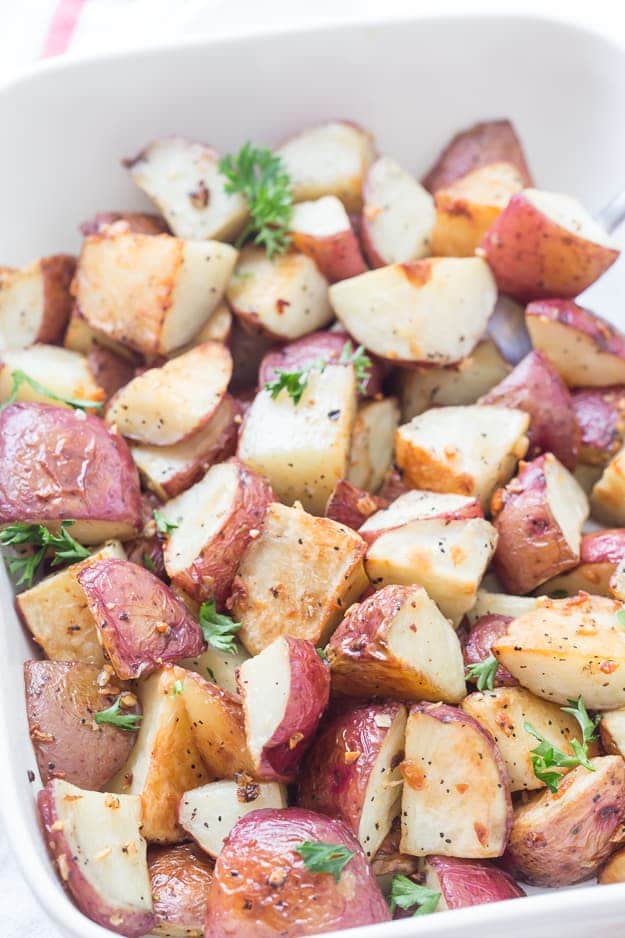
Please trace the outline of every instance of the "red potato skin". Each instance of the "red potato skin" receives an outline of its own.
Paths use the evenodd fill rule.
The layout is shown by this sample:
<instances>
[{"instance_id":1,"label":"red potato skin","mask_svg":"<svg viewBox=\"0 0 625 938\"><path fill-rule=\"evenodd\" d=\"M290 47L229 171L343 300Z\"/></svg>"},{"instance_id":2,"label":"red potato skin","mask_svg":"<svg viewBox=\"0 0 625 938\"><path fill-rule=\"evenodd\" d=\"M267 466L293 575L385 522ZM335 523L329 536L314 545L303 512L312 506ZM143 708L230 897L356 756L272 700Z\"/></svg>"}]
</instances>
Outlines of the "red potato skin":
<instances>
[{"instance_id":1,"label":"red potato skin","mask_svg":"<svg viewBox=\"0 0 625 938\"><path fill-rule=\"evenodd\" d=\"M117 521L121 518L128 521L139 531L141 527L141 502L138 474L126 443L121 436L112 432L101 419L92 415L80 416L74 410L41 403L13 403L0 412L0 525L17 521L53 522L64 519Z\"/></svg>"},{"instance_id":2,"label":"red potato skin","mask_svg":"<svg viewBox=\"0 0 625 938\"><path fill-rule=\"evenodd\" d=\"M96 383L104 390L107 400L110 398L134 377L135 371L133 364L128 360L121 357L108 348L101 346L94 346L87 355L88 365Z\"/></svg>"},{"instance_id":3,"label":"red potato skin","mask_svg":"<svg viewBox=\"0 0 625 938\"><path fill-rule=\"evenodd\" d=\"M573 298L583 291L602 275L617 259L620 251L587 241L556 225L532 204L522 191L514 195L483 238L479 250L486 259L494 275L500 291L522 301L553 297Z\"/></svg>"},{"instance_id":4,"label":"red potato skin","mask_svg":"<svg viewBox=\"0 0 625 938\"><path fill-rule=\"evenodd\" d=\"M463 652L464 662L466 666L480 663L488 658L493 654L492 647L496 640L507 631L507 625L513 619L508 616L489 614L478 619L468 633L463 643ZM494 686L518 686L518 682L501 663L496 670Z\"/></svg>"},{"instance_id":5,"label":"red potato skin","mask_svg":"<svg viewBox=\"0 0 625 938\"><path fill-rule=\"evenodd\" d=\"M580 558L572 556L564 538L543 536L543 532L555 530L546 498L546 481L543 467L546 456L541 456L531 462L521 462L518 475L506 487L495 492L491 507L494 515L493 523L498 533L498 543L493 559L494 571L508 592L518 595L526 594L547 580L578 565ZM532 546L532 551L527 550L528 541Z\"/></svg>"},{"instance_id":6,"label":"red potato skin","mask_svg":"<svg viewBox=\"0 0 625 938\"><path fill-rule=\"evenodd\" d=\"M342 823L307 810L289 808L254 811L239 820L227 838L216 863L205 926L205 938L292 938L389 921L390 912L358 842ZM338 885L331 874L310 872L295 849L306 840L343 845L356 854L343 869Z\"/></svg>"},{"instance_id":7,"label":"red potato skin","mask_svg":"<svg viewBox=\"0 0 625 938\"><path fill-rule=\"evenodd\" d=\"M24 679L29 729L42 782L46 784L52 778L60 778L83 789L100 790L125 763L135 743L136 734L106 724L96 725L93 721L94 714L113 705L119 693L129 689L116 682L100 687L97 682L100 669L96 666L77 661L69 662L33 660L24 662ZM138 704L123 711L129 714L141 713Z\"/></svg>"},{"instance_id":8,"label":"red potato skin","mask_svg":"<svg viewBox=\"0 0 625 938\"><path fill-rule=\"evenodd\" d=\"M84 876L77 862L73 859L62 830L55 830L56 815L54 789L55 783L53 779L38 793L37 802L40 819L50 857L55 861L61 856L65 857L67 877L61 876L63 886L72 896L79 909L91 920L114 933L133 938L138 938L149 933L155 923L154 915L149 912L138 911L121 913L117 908L106 907L100 896ZM120 916L122 921L118 922Z\"/></svg>"},{"instance_id":9,"label":"red potato skin","mask_svg":"<svg viewBox=\"0 0 625 938\"><path fill-rule=\"evenodd\" d=\"M539 351L531 351L509 375L480 399L480 404L499 405L524 410L530 417L528 459L546 452L552 452L566 468L572 471L577 463L580 440L580 433L570 392L557 371L546 356Z\"/></svg>"},{"instance_id":10,"label":"red potato skin","mask_svg":"<svg viewBox=\"0 0 625 938\"><path fill-rule=\"evenodd\" d=\"M625 555L625 528L616 528L593 532L583 535L581 540L580 559L580 564L601 564L605 563L612 564L616 567Z\"/></svg>"},{"instance_id":11,"label":"red potato skin","mask_svg":"<svg viewBox=\"0 0 625 938\"><path fill-rule=\"evenodd\" d=\"M387 716L393 721L403 706L399 703L387 701L377 703L350 705L341 709L323 725L302 766L299 776L297 792L297 803L299 807L310 809L340 820L357 836L370 774L389 729L376 724L376 717ZM350 762L347 753L359 753L357 760Z\"/></svg>"},{"instance_id":12,"label":"red potato skin","mask_svg":"<svg viewBox=\"0 0 625 938\"><path fill-rule=\"evenodd\" d=\"M456 909L526 896L524 891L508 873L487 861L439 856L428 856L426 862L438 878L441 894L449 909Z\"/></svg>"},{"instance_id":13,"label":"red potato skin","mask_svg":"<svg viewBox=\"0 0 625 938\"><path fill-rule=\"evenodd\" d=\"M336 485L327 503L325 514L330 519L356 530L375 512L388 506L390 502L383 498L371 494L342 478Z\"/></svg>"},{"instance_id":14,"label":"red potato skin","mask_svg":"<svg viewBox=\"0 0 625 938\"><path fill-rule=\"evenodd\" d=\"M474 498L472 503L452 511L441 512L439 515L432 515L427 518L428 521L438 520L447 522L448 521L469 520L475 518L484 518L484 513L478 498ZM399 522L396 524L391 524L387 527L374 530L359 530L359 534L364 539L368 546L372 545L377 539L391 530L401 527L410 522ZM395 499L388 499L392 502Z\"/></svg>"},{"instance_id":15,"label":"red potato skin","mask_svg":"<svg viewBox=\"0 0 625 938\"><path fill-rule=\"evenodd\" d=\"M184 606L164 583L148 570L127 561L110 558L93 562L79 572L78 580L85 593L90 610L95 618L104 649L119 677L129 679L146 676L169 662L173 663L187 657L194 657L203 651L205 644L200 628Z\"/></svg>"},{"instance_id":16,"label":"red potato skin","mask_svg":"<svg viewBox=\"0 0 625 938\"><path fill-rule=\"evenodd\" d=\"M259 389L276 378L278 371L295 371L300 370L313 363L322 360L328 363L337 363L348 341L354 351L359 345L345 332L317 331L269 352L264 357L259 368L258 381ZM361 395L365 397L373 397L380 393L382 388L383 369L378 360L369 355L372 365L368 379Z\"/></svg>"},{"instance_id":17,"label":"red potato skin","mask_svg":"<svg viewBox=\"0 0 625 938\"><path fill-rule=\"evenodd\" d=\"M292 241L296 248L311 258L316 264L323 276L331 283L350 278L366 272L368 268L362 256L358 239L351 227L332 235L322 236L311 235L295 231L291 232Z\"/></svg>"},{"instance_id":18,"label":"red potato skin","mask_svg":"<svg viewBox=\"0 0 625 938\"><path fill-rule=\"evenodd\" d=\"M213 877L213 863L203 851L190 844L181 844L173 846L149 846L147 858L154 906L155 926L175 926L188 929L188 933L202 932L208 906L208 896Z\"/></svg>"},{"instance_id":19,"label":"red potato skin","mask_svg":"<svg viewBox=\"0 0 625 938\"><path fill-rule=\"evenodd\" d=\"M387 472L382 485L378 492L378 496L385 499L390 503L413 487L404 481L403 471L396 466L394 464Z\"/></svg>"},{"instance_id":20,"label":"red potato skin","mask_svg":"<svg viewBox=\"0 0 625 938\"><path fill-rule=\"evenodd\" d=\"M572 401L576 419L580 429L580 462L590 465L605 465L621 447L625 433L625 386L612 386L603 388L579 388L572 391Z\"/></svg>"},{"instance_id":21,"label":"red potato skin","mask_svg":"<svg viewBox=\"0 0 625 938\"><path fill-rule=\"evenodd\" d=\"M257 771L259 779L285 782L293 780L303 757L312 742L322 716L328 705L330 694L330 669L321 659L311 641L289 637L284 637L289 649L289 663L291 680L288 702L281 722L263 748ZM245 696L245 688L238 673L240 696ZM294 734L302 738L293 746Z\"/></svg>"},{"instance_id":22,"label":"red potato skin","mask_svg":"<svg viewBox=\"0 0 625 938\"><path fill-rule=\"evenodd\" d=\"M540 317L567 326L588 336L595 343L598 352L613 355L621 359L625 359L625 336L610 323L590 310L577 304L569 299L542 299L529 303L525 312L526 320L534 316Z\"/></svg>"},{"instance_id":23,"label":"red potato skin","mask_svg":"<svg viewBox=\"0 0 625 938\"><path fill-rule=\"evenodd\" d=\"M79 226L79 230L85 237L99 234L104 230L114 224L123 223L126 230L135 233L149 235L158 235L170 232L168 226L163 218L155 214L128 212L99 212Z\"/></svg>"},{"instance_id":24,"label":"red potato skin","mask_svg":"<svg viewBox=\"0 0 625 938\"><path fill-rule=\"evenodd\" d=\"M446 187L454 181L466 175L471 171L495 162L511 162L520 172L525 187L531 187L533 183L521 143L511 122L504 119L479 123L470 128L455 135L439 156L432 167L422 180L422 185L432 193Z\"/></svg>"},{"instance_id":25,"label":"red potato skin","mask_svg":"<svg viewBox=\"0 0 625 938\"><path fill-rule=\"evenodd\" d=\"M250 542L250 531L261 529L267 508L276 499L269 482L234 457L231 462L238 466L240 483L238 489L237 503L222 528L194 561L190 568L178 573L172 578L172 582L186 593L200 602L214 598L219 608L224 608L232 590L232 585L244 551Z\"/></svg>"},{"instance_id":26,"label":"red potato skin","mask_svg":"<svg viewBox=\"0 0 625 938\"><path fill-rule=\"evenodd\" d=\"M76 258L71 255L55 255L42 258L41 265L44 287L44 314L41 325L35 340L40 343L53 344L60 342L62 338L70 316L73 300L69 290L76 268Z\"/></svg>"}]
</instances>

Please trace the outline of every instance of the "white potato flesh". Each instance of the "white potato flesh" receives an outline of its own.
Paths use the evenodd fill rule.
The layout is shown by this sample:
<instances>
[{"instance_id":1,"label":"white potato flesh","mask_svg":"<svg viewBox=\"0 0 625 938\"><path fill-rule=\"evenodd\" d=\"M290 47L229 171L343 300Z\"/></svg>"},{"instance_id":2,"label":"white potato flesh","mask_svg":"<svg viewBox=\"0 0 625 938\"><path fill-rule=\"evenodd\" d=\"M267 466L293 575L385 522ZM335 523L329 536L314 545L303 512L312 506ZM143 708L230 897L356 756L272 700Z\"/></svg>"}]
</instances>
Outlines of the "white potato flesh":
<instances>
[{"instance_id":1,"label":"white potato flesh","mask_svg":"<svg viewBox=\"0 0 625 938\"><path fill-rule=\"evenodd\" d=\"M625 705L625 631L616 616L624 607L622 603L603 597L581 593L577 596L566 599L542 599L534 609L509 623L507 630L493 645L493 652L499 660L522 685L538 696L563 704L581 694L588 708L600 710L618 708Z\"/></svg>"},{"instance_id":2,"label":"white potato flesh","mask_svg":"<svg viewBox=\"0 0 625 938\"><path fill-rule=\"evenodd\" d=\"M28 346L36 340L44 313L44 279L40 261L36 261L21 269L0 271L0 348L18 348Z\"/></svg>"},{"instance_id":3,"label":"white potato flesh","mask_svg":"<svg viewBox=\"0 0 625 938\"><path fill-rule=\"evenodd\" d=\"M232 694L238 694L238 687L236 679L236 672L249 657L245 649L238 645L235 653L228 653L209 645L206 650L196 658L186 659L179 664L183 667L199 674L205 679L212 682Z\"/></svg>"},{"instance_id":4,"label":"white potato flesh","mask_svg":"<svg viewBox=\"0 0 625 938\"><path fill-rule=\"evenodd\" d=\"M280 726L284 722L292 691L291 687L292 671L290 645L282 638L277 638L274 642L257 655L248 659L241 668L239 679L241 685L248 749L256 767L260 768L264 750Z\"/></svg>"},{"instance_id":5,"label":"white potato flesh","mask_svg":"<svg viewBox=\"0 0 625 938\"><path fill-rule=\"evenodd\" d=\"M517 409L483 405L434 408L414 417L411 422L400 426L396 435L396 462L408 482L416 488L478 496L484 508L488 507L493 490L512 476L517 462L526 452L528 443L525 433L529 425L529 415Z\"/></svg>"},{"instance_id":6,"label":"white potato flesh","mask_svg":"<svg viewBox=\"0 0 625 938\"><path fill-rule=\"evenodd\" d=\"M79 901L81 887L94 892L103 908L111 909L110 924L115 925L116 911L122 921L124 914L150 913L152 909L152 897L146 857L146 843L141 834L141 800L133 795L115 795L83 790L60 779L53 781L53 810L56 817L52 827L61 833L60 840L65 848L57 858L61 876L68 871ZM72 872L74 865L85 883L73 881Z\"/></svg>"},{"instance_id":7,"label":"white potato flesh","mask_svg":"<svg viewBox=\"0 0 625 938\"><path fill-rule=\"evenodd\" d=\"M243 625L239 635L250 654L257 654L280 635L309 639L316 645L324 645L346 610L368 585L363 563L365 544L357 533L329 519L313 517L297 507L290 508L274 502L268 509L260 536L251 543L245 552L236 578L232 615Z\"/></svg>"},{"instance_id":8,"label":"white potato flesh","mask_svg":"<svg viewBox=\"0 0 625 938\"><path fill-rule=\"evenodd\" d=\"M237 251L229 245L216 241L187 241L165 235L155 236L124 233L90 236L84 240L74 284L78 308L90 326L146 355L166 354L189 342L219 305L237 259Z\"/></svg>"},{"instance_id":9,"label":"white potato flesh","mask_svg":"<svg viewBox=\"0 0 625 938\"><path fill-rule=\"evenodd\" d=\"M523 196L539 211L560 227L565 229L577 237L600 245L613 248L617 246L611 237L600 224L596 221L579 201L570 195L529 188L523 190Z\"/></svg>"},{"instance_id":10,"label":"white potato flesh","mask_svg":"<svg viewBox=\"0 0 625 938\"><path fill-rule=\"evenodd\" d=\"M329 292L330 300L338 318L355 340L383 358L406 363L449 364L459 361L471 353L483 333L496 302L497 290L492 273L483 259L473 258L436 258L384 267L332 285Z\"/></svg>"},{"instance_id":11,"label":"white potato flesh","mask_svg":"<svg viewBox=\"0 0 625 938\"><path fill-rule=\"evenodd\" d=\"M312 370L302 397L297 405L284 389L274 398L269 390L263 389L256 396L245 418L239 440L238 457L257 472L267 477L278 497L287 504L300 501L306 510L321 515L337 482L347 475L352 434L356 413L356 385L353 367L344 365L329 365L322 371Z\"/></svg>"},{"instance_id":12,"label":"white potato flesh","mask_svg":"<svg viewBox=\"0 0 625 938\"><path fill-rule=\"evenodd\" d=\"M370 134L354 124L336 121L310 128L289 139L276 150L290 178L295 202L320 198L325 195L333 195L341 199L347 211L355 212L360 210L362 203L362 187L367 170L374 157L374 143Z\"/></svg>"},{"instance_id":13,"label":"white potato flesh","mask_svg":"<svg viewBox=\"0 0 625 938\"><path fill-rule=\"evenodd\" d=\"M476 596L475 602L471 609L467 611L467 617L471 624L486 615L508 616L512 618L517 618L534 609L540 604L542 597L515 596L503 593L497 593L484 589L479 589Z\"/></svg>"},{"instance_id":14,"label":"white potato flesh","mask_svg":"<svg viewBox=\"0 0 625 938\"><path fill-rule=\"evenodd\" d=\"M600 732L602 744L605 752L611 754L619 755L625 758L625 708L621 708L603 714L600 723Z\"/></svg>"},{"instance_id":15,"label":"white potato flesh","mask_svg":"<svg viewBox=\"0 0 625 938\"><path fill-rule=\"evenodd\" d=\"M385 509L378 511L369 517L360 528L360 532L373 537L376 532L389 530L414 521L421 521L439 518L450 520L455 518L470 517L470 514L481 515L481 508L476 498L454 494L439 493L420 490L410 490L397 498Z\"/></svg>"},{"instance_id":16,"label":"white potato flesh","mask_svg":"<svg viewBox=\"0 0 625 938\"><path fill-rule=\"evenodd\" d=\"M184 794L180 804L179 815L180 824L203 850L213 857L219 856L225 840L237 821L252 811L264 809L281 809L287 807L286 787L278 783L260 783L243 780L238 781L223 780L213 782Z\"/></svg>"},{"instance_id":17,"label":"white potato flesh","mask_svg":"<svg viewBox=\"0 0 625 938\"><path fill-rule=\"evenodd\" d=\"M404 752L405 734L407 717L406 710L402 707L398 711L386 733L377 757L370 772L364 796L357 837L370 861L376 854L401 809L402 780L400 762Z\"/></svg>"},{"instance_id":18,"label":"white potato flesh","mask_svg":"<svg viewBox=\"0 0 625 938\"><path fill-rule=\"evenodd\" d=\"M95 381L86 358L81 354L57 346L37 344L27 348L21 349L17 348L9 349L0 353L0 401L8 401L13 389L13 374L17 371L21 371L59 397L77 399L95 402L103 402L106 396L104 391ZM15 400L20 401L36 401L64 406L61 401L35 389L25 381L18 389Z\"/></svg>"},{"instance_id":19,"label":"white potato flesh","mask_svg":"<svg viewBox=\"0 0 625 938\"><path fill-rule=\"evenodd\" d=\"M183 354L198 345L213 341L223 343L227 342L231 334L233 317L226 303L222 302L211 315L203 326L199 331L187 345L170 353L170 357L174 357L178 355Z\"/></svg>"},{"instance_id":20,"label":"white potato flesh","mask_svg":"<svg viewBox=\"0 0 625 938\"><path fill-rule=\"evenodd\" d=\"M142 443L162 446L176 444L186 439L199 430L209 421L223 400L232 374L232 358L228 349L221 343L209 342L198 346L157 368L148 369L124 386L112 399L107 409L106 420L109 425L115 425L122 435Z\"/></svg>"},{"instance_id":21,"label":"white potato flesh","mask_svg":"<svg viewBox=\"0 0 625 938\"><path fill-rule=\"evenodd\" d=\"M249 246L242 250L235 270L227 289L227 298L233 313L276 339L291 340L299 338L328 324L333 319L328 293L328 283L322 275L313 260L305 254L294 251L270 259L262 248Z\"/></svg>"},{"instance_id":22,"label":"white potato flesh","mask_svg":"<svg viewBox=\"0 0 625 938\"><path fill-rule=\"evenodd\" d=\"M484 340L479 342L469 356L453 366L441 367L403 369L399 375L401 391L402 420L406 422L432 407L466 405L476 403L480 397L505 378L511 369L492 340Z\"/></svg>"},{"instance_id":23,"label":"white potato flesh","mask_svg":"<svg viewBox=\"0 0 625 938\"><path fill-rule=\"evenodd\" d=\"M474 605L477 591L497 544L497 532L490 523L480 518L454 521L436 519L411 522L383 533L367 550L365 567L370 580L376 588L394 583L408 585L415 583L421 584L439 607L444 615L457 625L465 613Z\"/></svg>"},{"instance_id":24,"label":"white potato flesh","mask_svg":"<svg viewBox=\"0 0 625 938\"><path fill-rule=\"evenodd\" d=\"M399 423L399 409L395 398L388 398L383 400L367 402L359 407L353 427L347 472L347 480L360 488L374 492L381 486L385 475L392 462L395 432Z\"/></svg>"},{"instance_id":25,"label":"white potato flesh","mask_svg":"<svg viewBox=\"0 0 625 938\"><path fill-rule=\"evenodd\" d=\"M602 523L608 525L621 526L625 525L625 446L610 461L592 490L591 497L591 506L593 517Z\"/></svg>"},{"instance_id":26,"label":"white potato flesh","mask_svg":"<svg viewBox=\"0 0 625 938\"><path fill-rule=\"evenodd\" d=\"M625 602L625 556L619 563L613 573L609 583L609 593L615 598L621 601Z\"/></svg>"},{"instance_id":27,"label":"white potato flesh","mask_svg":"<svg viewBox=\"0 0 625 938\"><path fill-rule=\"evenodd\" d=\"M544 463L544 473L546 484L546 499L555 524L568 544L571 551L579 556L582 528L589 514L589 505L585 494L575 479L556 458L547 453Z\"/></svg>"},{"instance_id":28,"label":"white potato flesh","mask_svg":"<svg viewBox=\"0 0 625 938\"><path fill-rule=\"evenodd\" d=\"M92 328L83 317L74 309L70 316L67 328L63 341L64 348L87 355L93 350L101 347L109 349L122 358L134 362L138 359L134 351L120 342L116 341L103 333Z\"/></svg>"},{"instance_id":29,"label":"white potato flesh","mask_svg":"<svg viewBox=\"0 0 625 938\"><path fill-rule=\"evenodd\" d=\"M363 227L365 234L366 251L372 265L376 267L416 260L431 254L431 237L435 219L434 201L430 193L409 173L390 157L380 157L370 166L365 183L365 199L363 209Z\"/></svg>"},{"instance_id":30,"label":"white potato flesh","mask_svg":"<svg viewBox=\"0 0 625 938\"><path fill-rule=\"evenodd\" d=\"M500 857L504 850L512 814L506 771L496 746L491 737L470 717L443 705L413 706L407 721L405 759L402 765L403 778L401 852L416 856L432 854L470 858Z\"/></svg>"},{"instance_id":31,"label":"white potato flesh","mask_svg":"<svg viewBox=\"0 0 625 938\"><path fill-rule=\"evenodd\" d=\"M120 541L111 541L93 552L88 559L69 566L59 572L45 578L33 587L19 594L15 599L18 613L36 641L43 649L47 658L62 661L71 661L75 660L98 665L104 665L104 658L95 621L87 605L84 593L76 577L84 567L96 561L110 558L125 560L126 555Z\"/></svg>"},{"instance_id":32,"label":"white potato flesh","mask_svg":"<svg viewBox=\"0 0 625 938\"><path fill-rule=\"evenodd\" d=\"M526 316L527 329L534 347L546 355L569 387L580 387L584 386L603 387L610 385L619 385L625 383L625 356L621 348L618 352L605 347L605 323L598 319L591 334L573 319L567 322L564 318L554 319L545 315L533 314Z\"/></svg>"},{"instance_id":33,"label":"white potato flesh","mask_svg":"<svg viewBox=\"0 0 625 938\"><path fill-rule=\"evenodd\" d=\"M218 171L219 155L211 148L201 143L176 136L154 140L137 157L127 163L134 182L150 197L166 220L172 232L179 237L194 240L213 239L227 241L234 239L242 229L247 217L247 206L244 198L240 193L228 194L225 189L227 179Z\"/></svg>"},{"instance_id":34,"label":"white potato flesh","mask_svg":"<svg viewBox=\"0 0 625 938\"><path fill-rule=\"evenodd\" d=\"M326 196L313 201L301 202L294 206L289 225L292 232L319 238L329 237L342 232L351 230L349 217L341 201L334 196Z\"/></svg>"},{"instance_id":35,"label":"white potato flesh","mask_svg":"<svg viewBox=\"0 0 625 938\"><path fill-rule=\"evenodd\" d=\"M497 745L508 770L511 791L538 789L544 787L544 782L537 778L534 772L531 752L539 745L538 740L524 728L527 722L552 745L569 754L574 754L569 740L576 739L581 742L581 734L579 726L573 717L563 712L557 705L538 698L523 687L498 687L493 690L469 694L461 704L462 709L473 717L491 734Z\"/></svg>"}]
</instances>

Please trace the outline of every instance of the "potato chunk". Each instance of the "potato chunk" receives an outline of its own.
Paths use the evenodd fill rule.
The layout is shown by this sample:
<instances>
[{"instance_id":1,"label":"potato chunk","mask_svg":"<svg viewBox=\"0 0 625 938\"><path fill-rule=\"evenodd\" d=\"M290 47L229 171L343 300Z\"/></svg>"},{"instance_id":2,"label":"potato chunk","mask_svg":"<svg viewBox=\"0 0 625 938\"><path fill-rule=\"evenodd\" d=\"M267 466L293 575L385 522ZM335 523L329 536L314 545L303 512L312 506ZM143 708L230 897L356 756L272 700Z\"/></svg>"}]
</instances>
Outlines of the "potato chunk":
<instances>
[{"instance_id":1,"label":"potato chunk","mask_svg":"<svg viewBox=\"0 0 625 938\"><path fill-rule=\"evenodd\" d=\"M380 487L392 462L395 433L399 422L399 409L395 398L386 398L365 403L358 409L353 427L347 474L348 481L363 489L374 492Z\"/></svg>"},{"instance_id":2,"label":"potato chunk","mask_svg":"<svg viewBox=\"0 0 625 938\"><path fill-rule=\"evenodd\" d=\"M39 259L23 268L0 268L0 348L24 348L36 343L55 343L60 341L69 317L72 303L70 284L75 271L76 259L69 255L55 255Z\"/></svg>"},{"instance_id":3,"label":"potato chunk","mask_svg":"<svg viewBox=\"0 0 625 938\"><path fill-rule=\"evenodd\" d=\"M593 516L603 524L625 526L625 447L622 447L607 465L601 476L592 489L591 498L591 507Z\"/></svg>"},{"instance_id":4,"label":"potato chunk","mask_svg":"<svg viewBox=\"0 0 625 938\"><path fill-rule=\"evenodd\" d=\"M78 399L100 404L105 398L105 392L97 382L87 359L82 355L57 346L38 344L26 349L8 349L1 353L0 384L0 401L7 401L13 394L13 377L15 372L22 371L58 397ZM49 395L34 388L25 381L18 389L14 399L18 401L35 401L54 404L62 403Z\"/></svg>"}]
</instances>

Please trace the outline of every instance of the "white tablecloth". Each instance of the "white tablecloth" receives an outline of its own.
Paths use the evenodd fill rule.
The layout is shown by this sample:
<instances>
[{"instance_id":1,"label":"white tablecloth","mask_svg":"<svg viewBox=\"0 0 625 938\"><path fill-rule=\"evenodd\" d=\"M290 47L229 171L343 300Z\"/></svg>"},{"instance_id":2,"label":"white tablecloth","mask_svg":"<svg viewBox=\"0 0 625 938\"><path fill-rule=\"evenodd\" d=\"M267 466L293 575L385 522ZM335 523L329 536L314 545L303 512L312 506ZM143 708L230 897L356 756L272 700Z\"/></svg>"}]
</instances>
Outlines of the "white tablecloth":
<instances>
[{"instance_id":1,"label":"white tablecloth","mask_svg":"<svg viewBox=\"0 0 625 938\"><path fill-rule=\"evenodd\" d=\"M131 45L141 45L187 30L216 32L306 22L330 21L347 17L362 18L382 11L387 15L417 11L441 14L446 11L479 9L500 12L506 9L518 9L585 23L625 41L625 8L615 0L551 0L547 3L542 0L420 0L316 0L311 4L290 0L17 0L0 0L0 83L38 58L45 52L58 52L65 48L85 52ZM44 916L13 862L8 846L0 830L0 935L4 938L62 938L59 932Z\"/></svg>"}]
</instances>

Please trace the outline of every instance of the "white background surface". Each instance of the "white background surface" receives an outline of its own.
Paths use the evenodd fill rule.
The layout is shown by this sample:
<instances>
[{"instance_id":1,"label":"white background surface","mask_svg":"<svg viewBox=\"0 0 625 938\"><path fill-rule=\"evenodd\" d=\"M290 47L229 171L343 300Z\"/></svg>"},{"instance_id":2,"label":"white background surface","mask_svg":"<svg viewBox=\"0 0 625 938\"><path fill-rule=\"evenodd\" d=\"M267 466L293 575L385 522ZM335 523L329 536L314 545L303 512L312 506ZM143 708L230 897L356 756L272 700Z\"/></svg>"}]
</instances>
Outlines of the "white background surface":
<instances>
[{"instance_id":1,"label":"white background surface","mask_svg":"<svg viewBox=\"0 0 625 938\"><path fill-rule=\"evenodd\" d=\"M315 0L314 4L299 0L87 0L71 48L81 53L136 44L141 45L188 28L192 33L284 26L294 23L328 21L377 15L382 12L386 15L422 12L435 13L458 10L530 11L583 23L625 42L625 5L619 0L525 0L522 4L511 0L376 0ZM6 79L39 57L57 0L0 0L0 82ZM0 830L0 935L5 938L60 938L59 932L46 921L14 865ZM564 938L565 930L558 934L551 928L550 938ZM2 140L2 146L10 145L10 141Z\"/></svg>"}]
</instances>

